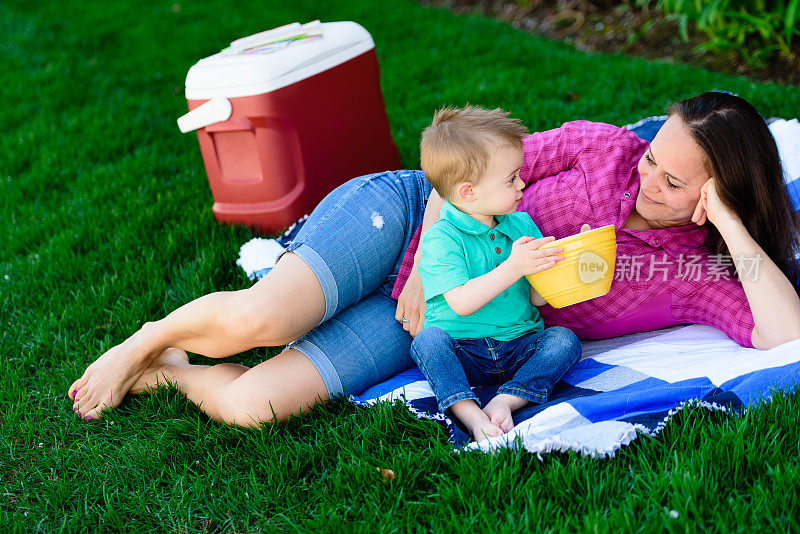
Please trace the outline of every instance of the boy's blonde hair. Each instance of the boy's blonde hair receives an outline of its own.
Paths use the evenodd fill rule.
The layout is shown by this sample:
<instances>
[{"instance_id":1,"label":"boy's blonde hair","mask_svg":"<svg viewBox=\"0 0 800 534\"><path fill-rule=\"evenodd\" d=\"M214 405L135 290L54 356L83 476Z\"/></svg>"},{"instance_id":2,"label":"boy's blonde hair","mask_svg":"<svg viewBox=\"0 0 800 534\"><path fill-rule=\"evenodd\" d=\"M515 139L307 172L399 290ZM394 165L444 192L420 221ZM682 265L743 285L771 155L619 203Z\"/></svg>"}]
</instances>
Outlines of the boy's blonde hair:
<instances>
[{"instance_id":1,"label":"boy's blonde hair","mask_svg":"<svg viewBox=\"0 0 800 534\"><path fill-rule=\"evenodd\" d=\"M509 117L509 113L498 108L491 110L475 106L467 106L462 108L442 108L435 112L431 125L422 132L420 145L421 167L426 178L443 198L451 200L456 184L467 181L478 184L483 177L489 160L489 150L492 145L522 149L522 137L527 134L527 130L520 120Z\"/></svg>"}]
</instances>

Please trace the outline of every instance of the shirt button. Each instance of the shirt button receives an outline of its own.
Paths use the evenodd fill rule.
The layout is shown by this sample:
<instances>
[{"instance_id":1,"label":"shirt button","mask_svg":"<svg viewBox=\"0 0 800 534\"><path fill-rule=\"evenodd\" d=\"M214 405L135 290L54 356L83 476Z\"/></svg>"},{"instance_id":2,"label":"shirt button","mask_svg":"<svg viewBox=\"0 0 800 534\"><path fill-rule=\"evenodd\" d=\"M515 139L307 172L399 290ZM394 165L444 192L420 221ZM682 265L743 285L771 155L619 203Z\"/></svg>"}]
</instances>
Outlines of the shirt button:
<instances>
[{"instance_id":1,"label":"shirt button","mask_svg":"<svg viewBox=\"0 0 800 534\"><path fill-rule=\"evenodd\" d=\"M501 253L501 249L500 247L496 247L496 250L495 248L496 253L499 253L497 254Z\"/></svg>"},{"instance_id":2,"label":"shirt button","mask_svg":"<svg viewBox=\"0 0 800 534\"><path fill-rule=\"evenodd\" d=\"M495 239L495 235L494 234L490 234L490 239L493 240Z\"/></svg>"},{"instance_id":3,"label":"shirt button","mask_svg":"<svg viewBox=\"0 0 800 534\"><path fill-rule=\"evenodd\" d=\"M629 198L630 197L630 193L626 191L626 192L623 193L623 197L625 198Z\"/></svg>"},{"instance_id":4,"label":"shirt button","mask_svg":"<svg viewBox=\"0 0 800 534\"><path fill-rule=\"evenodd\" d=\"M654 246L658 246L659 242L659 240L656 236L656 238L653 238L652 242Z\"/></svg>"}]
</instances>

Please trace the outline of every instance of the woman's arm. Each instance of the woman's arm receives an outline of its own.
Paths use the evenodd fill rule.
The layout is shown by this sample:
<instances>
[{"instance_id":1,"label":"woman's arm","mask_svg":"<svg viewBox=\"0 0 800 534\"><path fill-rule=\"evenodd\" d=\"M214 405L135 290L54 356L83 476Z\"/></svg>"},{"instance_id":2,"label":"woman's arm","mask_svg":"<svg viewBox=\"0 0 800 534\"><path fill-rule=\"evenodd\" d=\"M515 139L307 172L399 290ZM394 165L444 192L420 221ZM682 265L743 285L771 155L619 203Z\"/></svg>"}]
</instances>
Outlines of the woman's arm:
<instances>
[{"instance_id":1,"label":"woman's arm","mask_svg":"<svg viewBox=\"0 0 800 534\"><path fill-rule=\"evenodd\" d=\"M793 286L783 273L749 234L739 219L729 219L717 226L730 252L751 309L755 325L752 335L752 346L759 349L769 349L786 342L800 338L800 300Z\"/></svg>"},{"instance_id":2,"label":"woman's arm","mask_svg":"<svg viewBox=\"0 0 800 534\"><path fill-rule=\"evenodd\" d=\"M405 284L398 298L398 303L396 313L396 320L401 321L404 329L414 336L421 330L424 319L425 303L422 285L418 270L421 246L415 251L413 267ZM420 235L424 234L436 220L440 219L440 212L444 201L436 191L432 190L426 205ZM403 317L408 322L402 321Z\"/></svg>"},{"instance_id":3,"label":"woman's arm","mask_svg":"<svg viewBox=\"0 0 800 534\"><path fill-rule=\"evenodd\" d=\"M422 223L421 236L429 229L432 224L440 218L440 212L444 202L441 196L433 188L427 202ZM415 258L414 265L417 266L420 255L420 248L418 248L415 254Z\"/></svg>"},{"instance_id":4,"label":"woman's arm","mask_svg":"<svg viewBox=\"0 0 800 534\"><path fill-rule=\"evenodd\" d=\"M547 305L547 302L531 285L530 290L530 301L532 305L537 307Z\"/></svg>"},{"instance_id":5,"label":"woman's arm","mask_svg":"<svg viewBox=\"0 0 800 534\"><path fill-rule=\"evenodd\" d=\"M753 347L761 349L769 349L786 342L800 338L800 299L790 281L750 235L739 218L720 201L715 189L715 183L712 178L701 189L700 203L693 219L700 224L707 219L716 226L727 246L736 267L752 313L755 325L751 339Z\"/></svg>"},{"instance_id":6,"label":"woman's arm","mask_svg":"<svg viewBox=\"0 0 800 534\"><path fill-rule=\"evenodd\" d=\"M597 172L597 169L592 166L598 153L604 154L605 159L618 161L621 167L634 167L649 143L626 129L607 124L584 121L573 121L551 130L533 133L523 139L523 147L524 157L520 177L527 185L541 178L555 176L562 172L575 168L582 160L588 164L584 168Z\"/></svg>"}]
</instances>

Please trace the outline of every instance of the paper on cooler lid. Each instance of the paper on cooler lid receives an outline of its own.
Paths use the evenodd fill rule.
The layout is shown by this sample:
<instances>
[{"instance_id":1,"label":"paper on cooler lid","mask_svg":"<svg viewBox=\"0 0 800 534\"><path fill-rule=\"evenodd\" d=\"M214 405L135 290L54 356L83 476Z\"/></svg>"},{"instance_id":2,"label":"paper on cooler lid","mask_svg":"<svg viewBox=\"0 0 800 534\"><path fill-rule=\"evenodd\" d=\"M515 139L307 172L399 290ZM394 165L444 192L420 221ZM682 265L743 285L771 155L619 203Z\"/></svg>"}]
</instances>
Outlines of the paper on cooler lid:
<instances>
[{"instance_id":1,"label":"paper on cooler lid","mask_svg":"<svg viewBox=\"0 0 800 534\"><path fill-rule=\"evenodd\" d=\"M369 33L357 23L348 21L318 24L323 37L312 39L265 54L241 52L226 50L201 60L191 67L186 78L186 99L210 99L216 97L243 97L266 93L302 80L334 67L374 48L374 43Z\"/></svg>"},{"instance_id":2,"label":"paper on cooler lid","mask_svg":"<svg viewBox=\"0 0 800 534\"><path fill-rule=\"evenodd\" d=\"M305 24L294 23L258 33L244 38L237 39L221 52L223 55L238 54L249 54L253 53L264 54L273 53L286 47L301 43L307 43L311 39L321 38L324 33L319 19Z\"/></svg>"}]
</instances>

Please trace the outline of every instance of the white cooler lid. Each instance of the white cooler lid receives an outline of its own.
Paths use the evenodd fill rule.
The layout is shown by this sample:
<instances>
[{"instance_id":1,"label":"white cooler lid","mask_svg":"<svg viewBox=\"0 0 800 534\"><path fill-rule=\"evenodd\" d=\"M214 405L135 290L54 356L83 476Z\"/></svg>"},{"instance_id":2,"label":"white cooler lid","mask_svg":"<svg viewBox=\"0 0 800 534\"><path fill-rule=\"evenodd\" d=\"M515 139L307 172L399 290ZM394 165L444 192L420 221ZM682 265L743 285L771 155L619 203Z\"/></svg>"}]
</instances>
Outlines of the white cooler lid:
<instances>
[{"instance_id":1,"label":"white cooler lid","mask_svg":"<svg viewBox=\"0 0 800 534\"><path fill-rule=\"evenodd\" d=\"M203 100L218 97L243 97L267 93L315 75L338 65L374 48L374 43L369 33L356 22L338 22L322 23L323 37L295 44L269 54L227 54L219 53L200 60L187 72L185 93L188 100Z\"/></svg>"}]
</instances>

